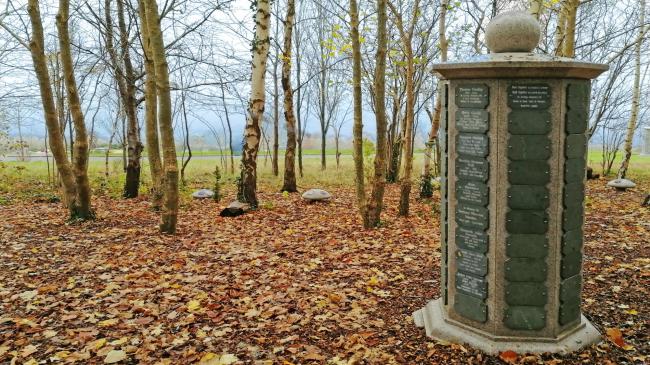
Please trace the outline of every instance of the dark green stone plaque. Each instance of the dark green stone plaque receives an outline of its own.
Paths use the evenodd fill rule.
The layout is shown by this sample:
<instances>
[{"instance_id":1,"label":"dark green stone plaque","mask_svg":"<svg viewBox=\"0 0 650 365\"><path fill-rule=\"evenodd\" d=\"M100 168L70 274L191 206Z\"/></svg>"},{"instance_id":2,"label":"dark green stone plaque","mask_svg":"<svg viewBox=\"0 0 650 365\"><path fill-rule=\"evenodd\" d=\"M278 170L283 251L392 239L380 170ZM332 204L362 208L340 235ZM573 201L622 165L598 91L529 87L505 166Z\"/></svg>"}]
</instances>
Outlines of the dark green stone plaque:
<instances>
[{"instance_id":1,"label":"dark green stone plaque","mask_svg":"<svg viewBox=\"0 0 650 365\"><path fill-rule=\"evenodd\" d=\"M470 250L481 253L486 253L488 249L489 236L485 231L468 229L460 226L458 226L456 230L456 243L459 248L466 250Z\"/></svg>"},{"instance_id":2,"label":"dark green stone plaque","mask_svg":"<svg viewBox=\"0 0 650 365\"><path fill-rule=\"evenodd\" d=\"M487 181L489 176L489 163L486 159L482 158L477 158L461 156L458 156L456 162L456 171L458 179L464 179L482 181Z\"/></svg>"},{"instance_id":3,"label":"dark green stone plaque","mask_svg":"<svg viewBox=\"0 0 650 365\"><path fill-rule=\"evenodd\" d=\"M551 87L547 84L515 84L508 86L508 106L512 109L537 110L543 110L549 108L551 97Z\"/></svg>"},{"instance_id":4,"label":"dark green stone plaque","mask_svg":"<svg viewBox=\"0 0 650 365\"><path fill-rule=\"evenodd\" d=\"M483 109L463 109L461 108L456 111L456 127L460 132L477 133L486 133L489 129L489 113Z\"/></svg>"},{"instance_id":5,"label":"dark green stone plaque","mask_svg":"<svg viewBox=\"0 0 650 365\"><path fill-rule=\"evenodd\" d=\"M487 321L487 307L483 301L483 300L458 292L456 292L454 299L454 310L460 315L471 320L483 323Z\"/></svg>"},{"instance_id":6,"label":"dark green stone plaque","mask_svg":"<svg viewBox=\"0 0 650 365\"><path fill-rule=\"evenodd\" d=\"M456 189L456 197L459 201L463 202L482 206L486 206L488 203L488 194L489 190L487 185L485 183L476 181L461 181L463 180L457 182Z\"/></svg>"},{"instance_id":7,"label":"dark green stone plaque","mask_svg":"<svg viewBox=\"0 0 650 365\"><path fill-rule=\"evenodd\" d=\"M457 153L477 157L484 157L488 155L489 151L489 137L483 134L465 133L459 133L456 140L457 146Z\"/></svg>"},{"instance_id":8,"label":"dark green stone plaque","mask_svg":"<svg viewBox=\"0 0 650 365\"><path fill-rule=\"evenodd\" d=\"M517 234L543 234L547 232L548 228L548 217L546 211L514 210L507 211L506 220L506 228L508 233Z\"/></svg>"},{"instance_id":9,"label":"dark green stone plaque","mask_svg":"<svg viewBox=\"0 0 650 365\"><path fill-rule=\"evenodd\" d=\"M442 94L443 106L446 107L448 106L448 84L444 83L445 84L441 84L442 90Z\"/></svg>"},{"instance_id":10,"label":"dark green stone plaque","mask_svg":"<svg viewBox=\"0 0 650 365\"><path fill-rule=\"evenodd\" d=\"M547 277L547 265L544 259L513 258L506 259L505 268L505 276L507 281L514 282L545 282Z\"/></svg>"},{"instance_id":11,"label":"dark green stone plaque","mask_svg":"<svg viewBox=\"0 0 650 365\"><path fill-rule=\"evenodd\" d=\"M511 209L532 210L545 210L549 205L549 201L548 190L545 186L529 185L511 185L508 189L508 205Z\"/></svg>"},{"instance_id":12,"label":"dark green stone plaque","mask_svg":"<svg viewBox=\"0 0 650 365\"><path fill-rule=\"evenodd\" d=\"M550 168L547 161L511 161L508 165L508 179L511 184L522 185L546 185L550 180Z\"/></svg>"},{"instance_id":13,"label":"dark green stone plaque","mask_svg":"<svg viewBox=\"0 0 650 365\"><path fill-rule=\"evenodd\" d=\"M539 330L544 328L546 320L545 311L543 307L522 306L508 307L504 317L504 323L508 328L516 330Z\"/></svg>"},{"instance_id":14,"label":"dark green stone plaque","mask_svg":"<svg viewBox=\"0 0 650 365\"><path fill-rule=\"evenodd\" d=\"M572 254L576 252L581 252L583 243L583 234L581 229L576 229L564 233L562 239L562 254L567 255Z\"/></svg>"},{"instance_id":15,"label":"dark green stone plaque","mask_svg":"<svg viewBox=\"0 0 650 365\"><path fill-rule=\"evenodd\" d=\"M564 280L560 283L560 302L568 304L580 304L582 278L581 275L575 275L575 276L568 278Z\"/></svg>"},{"instance_id":16,"label":"dark green stone plaque","mask_svg":"<svg viewBox=\"0 0 650 365\"><path fill-rule=\"evenodd\" d=\"M576 252L566 255L562 255L561 265L561 269L560 271L562 280L579 274L580 274L581 270L582 256L581 252Z\"/></svg>"},{"instance_id":17,"label":"dark green stone plaque","mask_svg":"<svg viewBox=\"0 0 650 365\"><path fill-rule=\"evenodd\" d=\"M486 276L488 269L488 261L486 256L482 254L467 250L462 250L458 249L456 253L457 263L457 269L464 272L473 274L479 276Z\"/></svg>"},{"instance_id":18,"label":"dark green stone plaque","mask_svg":"<svg viewBox=\"0 0 650 365\"><path fill-rule=\"evenodd\" d=\"M547 302L547 289L545 283L508 283L506 286L506 304L513 306L538 306L543 307Z\"/></svg>"},{"instance_id":19,"label":"dark green stone plaque","mask_svg":"<svg viewBox=\"0 0 650 365\"><path fill-rule=\"evenodd\" d=\"M465 294L473 296L477 298L484 299L487 297L487 281L483 278L461 272L456 272L456 288L461 291Z\"/></svg>"},{"instance_id":20,"label":"dark green stone plaque","mask_svg":"<svg viewBox=\"0 0 650 365\"><path fill-rule=\"evenodd\" d=\"M583 159L587 151L587 139L586 135L582 134L572 134L567 136L565 146L565 156L570 159L575 158L579 158Z\"/></svg>"},{"instance_id":21,"label":"dark green stone plaque","mask_svg":"<svg viewBox=\"0 0 650 365\"><path fill-rule=\"evenodd\" d=\"M580 319L580 313L581 291L582 278L579 274L563 280L560 284L560 312L559 321L561 325L565 325Z\"/></svg>"},{"instance_id":22,"label":"dark green stone plaque","mask_svg":"<svg viewBox=\"0 0 650 365\"><path fill-rule=\"evenodd\" d=\"M511 135L547 135L551 130L551 114L546 111L514 110L508 114L508 130Z\"/></svg>"},{"instance_id":23,"label":"dark green stone plaque","mask_svg":"<svg viewBox=\"0 0 650 365\"><path fill-rule=\"evenodd\" d=\"M448 290L447 269L447 264L442 263L441 268L441 283L442 289L441 289L444 302L445 305L449 304L448 303Z\"/></svg>"},{"instance_id":24,"label":"dark green stone plaque","mask_svg":"<svg viewBox=\"0 0 650 365\"><path fill-rule=\"evenodd\" d=\"M584 190L584 184L581 180L580 182L570 183L564 186L563 198L564 206L567 207L573 206L582 205L584 200L585 195Z\"/></svg>"},{"instance_id":25,"label":"dark green stone plaque","mask_svg":"<svg viewBox=\"0 0 650 365\"><path fill-rule=\"evenodd\" d=\"M550 139L544 135L511 135L508 140L508 159L518 161L525 160L546 160L551 156L550 143Z\"/></svg>"},{"instance_id":26,"label":"dark green stone plaque","mask_svg":"<svg viewBox=\"0 0 650 365\"><path fill-rule=\"evenodd\" d=\"M581 312L580 311L580 305L578 304L568 305L570 304L560 304L560 311L559 322L562 326L579 320Z\"/></svg>"},{"instance_id":27,"label":"dark green stone plaque","mask_svg":"<svg viewBox=\"0 0 650 365\"><path fill-rule=\"evenodd\" d=\"M456 222L461 225L467 228L471 228L484 230L488 228L489 224L489 213L488 209L484 207L467 204L459 202L456 207Z\"/></svg>"},{"instance_id":28,"label":"dark green stone plaque","mask_svg":"<svg viewBox=\"0 0 650 365\"><path fill-rule=\"evenodd\" d=\"M546 236L543 234L510 234L506 240L506 253L508 257L517 258L543 258L547 256L548 252L548 242Z\"/></svg>"},{"instance_id":29,"label":"dark green stone plaque","mask_svg":"<svg viewBox=\"0 0 650 365\"><path fill-rule=\"evenodd\" d=\"M586 131L588 123L588 116L586 111L575 110L569 109L566 114L566 124L565 129L568 134L584 134Z\"/></svg>"},{"instance_id":30,"label":"dark green stone plaque","mask_svg":"<svg viewBox=\"0 0 650 365\"><path fill-rule=\"evenodd\" d=\"M576 230L582 227L584 220L584 209L582 205L576 205L565 208L563 212L563 218L562 227L564 231L569 231Z\"/></svg>"},{"instance_id":31,"label":"dark green stone plaque","mask_svg":"<svg viewBox=\"0 0 650 365\"><path fill-rule=\"evenodd\" d=\"M586 112L588 109L589 104L590 84L589 82L573 82L567 86L567 106L572 110L578 110Z\"/></svg>"},{"instance_id":32,"label":"dark green stone plaque","mask_svg":"<svg viewBox=\"0 0 650 365\"><path fill-rule=\"evenodd\" d=\"M566 183L579 182L584 181L586 174L586 162L584 156L580 158L571 159L565 160L565 175L564 179Z\"/></svg>"},{"instance_id":33,"label":"dark green stone plaque","mask_svg":"<svg viewBox=\"0 0 650 365\"><path fill-rule=\"evenodd\" d=\"M483 84L464 84L456 86L455 95L456 105L461 108L474 108L483 109L487 107L489 102L489 90L487 85Z\"/></svg>"},{"instance_id":34,"label":"dark green stone plaque","mask_svg":"<svg viewBox=\"0 0 650 365\"><path fill-rule=\"evenodd\" d=\"M445 151L445 152L448 150L446 141L447 121L448 114L446 109L444 108L443 107L441 114L441 120L440 122L442 126L445 126L445 128L441 128L442 133L445 134L445 138L441 138L441 149Z\"/></svg>"}]
</instances>

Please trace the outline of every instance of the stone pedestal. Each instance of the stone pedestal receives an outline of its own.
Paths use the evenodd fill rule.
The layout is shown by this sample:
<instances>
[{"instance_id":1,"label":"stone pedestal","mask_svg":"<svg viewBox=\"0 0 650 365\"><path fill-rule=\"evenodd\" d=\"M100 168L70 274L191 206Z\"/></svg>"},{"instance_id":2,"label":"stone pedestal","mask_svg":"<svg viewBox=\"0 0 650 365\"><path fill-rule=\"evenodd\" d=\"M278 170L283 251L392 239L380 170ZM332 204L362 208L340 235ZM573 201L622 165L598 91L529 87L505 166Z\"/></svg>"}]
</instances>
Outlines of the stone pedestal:
<instances>
[{"instance_id":1,"label":"stone pedestal","mask_svg":"<svg viewBox=\"0 0 650 365\"><path fill-rule=\"evenodd\" d=\"M414 314L417 325L425 327L428 335L450 341L463 342L492 353L508 350L520 352L559 352L572 351L599 340L599 334L581 314L580 305L585 181L590 80L606 70L606 66L528 53L493 53L487 56L465 62L438 64L433 69L441 76L442 112L440 137L443 154L442 179L441 239L442 253L441 298L432 302ZM497 28L491 39L499 39Z\"/></svg>"}]
</instances>

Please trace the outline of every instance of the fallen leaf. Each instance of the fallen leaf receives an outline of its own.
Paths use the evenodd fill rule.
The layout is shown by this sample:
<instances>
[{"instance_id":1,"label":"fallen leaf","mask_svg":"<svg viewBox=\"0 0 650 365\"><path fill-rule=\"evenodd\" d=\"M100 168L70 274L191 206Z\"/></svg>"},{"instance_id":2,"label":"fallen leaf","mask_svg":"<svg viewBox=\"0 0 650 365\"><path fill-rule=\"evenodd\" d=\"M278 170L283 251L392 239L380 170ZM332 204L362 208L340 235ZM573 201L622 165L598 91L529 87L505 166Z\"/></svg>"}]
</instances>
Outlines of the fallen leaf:
<instances>
[{"instance_id":1,"label":"fallen leaf","mask_svg":"<svg viewBox=\"0 0 650 365\"><path fill-rule=\"evenodd\" d=\"M190 300L187 305L188 312L189 311L195 311L202 307L200 301L196 300Z\"/></svg>"},{"instance_id":2,"label":"fallen leaf","mask_svg":"<svg viewBox=\"0 0 650 365\"><path fill-rule=\"evenodd\" d=\"M97 350L101 348L106 344L107 340L106 338L101 338L90 343L90 347L94 349L95 350Z\"/></svg>"},{"instance_id":3,"label":"fallen leaf","mask_svg":"<svg viewBox=\"0 0 650 365\"><path fill-rule=\"evenodd\" d=\"M27 345L21 352L21 356L23 357L27 357L37 351L37 346L31 345Z\"/></svg>"},{"instance_id":4,"label":"fallen leaf","mask_svg":"<svg viewBox=\"0 0 650 365\"><path fill-rule=\"evenodd\" d=\"M98 326L103 327L108 327L116 325L119 321L117 318L112 318L114 319L103 320L105 321L100 321L98 324Z\"/></svg>"},{"instance_id":5,"label":"fallen leaf","mask_svg":"<svg viewBox=\"0 0 650 365\"><path fill-rule=\"evenodd\" d=\"M127 357L126 353L124 351L120 350L111 350L106 356L104 360L104 363L109 364L111 364L119 362L126 359Z\"/></svg>"},{"instance_id":6,"label":"fallen leaf","mask_svg":"<svg viewBox=\"0 0 650 365\"><path fill-rule=\"evenodd\" d=\"M219 355L210 352L205 354L199 361L198 365L230 365L240 360L236 356L232 354L227 354Z\"/></svg>"},{"instance_id":7,"label":"fallen leaf","mask_svg":"<svg viewBox=\"0 0 650 365\"><path fill-rule=\"evenodd\" d=\"M221 365L230 365L238 361L238 359L235 355L231 354L225 354L221 356L221 357L218 364Z\"/></svg>"},{"instance_id":8,"label":"fallen leaf","mask_svg":"<svg viewBox=\"0 0 650 365\"><path fill-rule=\"evenodd\" d=\"M19 295L20 298L25 301L29 301L35 297L38 293L38 290L33 290L29 291L26 291L20 294Z\"/></svg>"},{"instance_id":9,"label":"fallen leaf","mask_svg":"<svg viewBox=\"0 0 650 365\"><path fill-rule=\"evenodd\" d=\"M499 358L505 362L509 364L515 364L518 358L518 354L516 352L508 350L509 351L502 352L499 354Z\"/></svg>"}]
</instances>

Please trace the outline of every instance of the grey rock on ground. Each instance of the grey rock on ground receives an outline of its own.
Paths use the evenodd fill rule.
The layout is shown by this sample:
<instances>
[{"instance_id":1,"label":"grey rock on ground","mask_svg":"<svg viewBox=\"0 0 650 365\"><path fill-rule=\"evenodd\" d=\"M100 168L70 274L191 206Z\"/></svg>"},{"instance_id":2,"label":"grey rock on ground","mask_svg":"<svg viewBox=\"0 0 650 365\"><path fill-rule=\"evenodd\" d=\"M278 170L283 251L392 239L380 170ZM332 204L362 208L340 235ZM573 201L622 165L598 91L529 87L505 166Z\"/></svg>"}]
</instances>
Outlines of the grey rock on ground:
<instances>
[{"instance_id":1,"label":"grey rock on ground","mask_svg":"<svg viewBox=\"0 0 650 365\"><path fill-rule=\"evenodd\" d=\"M620 191L624 191L630 188L632 188L637 187L635 183L627 179L617 179L610 181L607 185L611 187L613 187Z\"/></svg>"},{"instance_id":2,"label":"grey rock on ground","mask_svg":"<svg viewBox=\"0 0 650 365\"><path fill-rule=\"evenodd\" d=\"M244 214L250 210L250 205L246 203L238 202L240 201L235 200L228 205L225 209L221 211L220 216L223 217L235 217Z\"/></svg>"},{"instance_id":3,"label":"grey rock on ground","mask_svg":"<svg viewBox=\"0 0 650 365\"><path fill-rule=\"evenodd\" d=\"M205 199L214 197L214 193L212 190L206 189L200 189L191 194L194 199Z\"/></svg>"},{"instance_id":4,"label":"grey rock on ground","mask_svg":"<svg viewBox=\"0 0 650 365\"><path fill-rule=\"evenodd\" d=\"M331 194L328 192L324 190L320 189L309 189L302 194L302 198L306 200L311 202L318 201L328 200L331 198Z\"/></svg>"}]
</instances>

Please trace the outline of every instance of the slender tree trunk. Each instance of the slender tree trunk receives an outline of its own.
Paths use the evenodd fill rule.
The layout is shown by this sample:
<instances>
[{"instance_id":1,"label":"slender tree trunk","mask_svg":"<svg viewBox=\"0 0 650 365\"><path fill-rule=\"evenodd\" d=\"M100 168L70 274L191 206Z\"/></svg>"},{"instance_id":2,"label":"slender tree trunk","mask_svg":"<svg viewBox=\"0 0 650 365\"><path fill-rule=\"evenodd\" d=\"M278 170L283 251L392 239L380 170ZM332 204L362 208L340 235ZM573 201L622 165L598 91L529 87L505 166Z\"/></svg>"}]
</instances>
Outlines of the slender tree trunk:
<instances>
[{"instance_id":1,"label":"slender tree trunk","mask_svg":"<svg viewBox=\"0 0 650 365\"><path fill-rule=\"evenodd\" d=\"M124 0L117 0L117 9L121 54L124 66L123 75L116 75L124 80L124 93L122 97L124 108L127 118L127 129L126 133L127 147L127 157L126 176L123 194L124 198L133 198L137 197L140 183L141 161L143 146L140 140L136 108L136 95L135 76L130 56L129 43L129 35L125 20Z\"/></svg>"},{"instance_id":2,"label":"slender tree trunk","mask_svg":"<svg viewBox=\"0 0 650 365\"><path fill-rule=\"evenodd\" d=\"M181 107L183 118L183 124L185 131L185 136L184 140L188 153L188 158L183 160L180 173L181 179L181 184L186 187L185 175L185 171L192 157L192 152L189 135L189 125L187 116L186 105L186 100L185 89L181 93ZM181 75L181 85L183 84Z\"/></svg>"},{"instance_id":3,"label":"slender tree trunk","mask_svg":"<svg viewBox=\"0 0 650 365\"><path fill-rule=\"evenodd\" d=\"M56 101L57 115L60 127L59 133L62 135L64 146L66 149L65 132L65 127L67 122L65 115L65 92L64 88L65 88L61 74L60 65L60 53L57 53L54 62L52 62L52 65L54 77L54 86Z\"/></svg>"},{"instance_id":4,"label":"slender tree trunk","mask_svg":"<svg viewBox=\"0 0 650 365\"><path fill-rule=\"evenodd\" d=\"M537 20L539 20L544 10L544 6L543 4L544 0L533 0L529 1L529 13L534 16Z\"/></svg>"},{"instance_id":5,"label":"slender tree trunk","mask_svg":"<svg viewBox=\"0 0 650 365\"><path fill-rule=\"evenodd\" d=\"M353 76L352 80L353 92L353 153L355 177L355 188L358 208L365 228L369 228L371 225L368 219L365 186L363 146L362 100L361 77L361 52L359 28L359 16L357 0L349 0L350 26L350 35L352 42L352 52Z\"/></svg>"},{"instance_id":6,"label":"slender tree trunk","mask_svg":"<svg viewBox=\"0 0 650 365\"><path fill-rule=\"evenodd\" d=\"M25 148L25 144L23 138L21 124L21 118L20 111L21 110L17 109L17 114L15 119L16 119L18 129L19 139L20 157L20 161L25 161L26 159Z\"/></svg>"},{"instance_id":7,"label":"slender tree trunk","mask_svg":"<svg viewBox=\"0 0 650 365\"><path fill-rule=\"evenodd\" d=\"M385 102L385 85L387 42L387 0L377 0L377 40L376 63L374 78L376 131L376 152L374 164L374 175L371 194L367 207L368 225L372 227L378 226L380 222L385 187L387 138L387 126Z\"/></svg>"},{"instance_id":8,"label":"slender tree trunk","mask_svg":"<svg viewBox=\"0 0 650 365\"><path fill-rule=\"evenodd\" d=\"M641 75L641 50L647 29L645 26L645 14L646 0L639 0L639 8L640 13L639 18L639 36L635 45L635 68L633 94L630 118L627 127L626 135L623 149L624 154L622 163L618 173L619 178L626 178L632 153L633 141L634 134L637 127L640 103L640 97L641 89L640 85Z\"/></svg>"},{"instance_id":9,"label":"slender tree trunk","mask_svg":"<svg viewBox=\"0 0 650 365\"><path fill-rule=\"evenodd\" d=\"M232 140L232 129L230 120L229 116L229 112L225 97L225 92L223 83L221 83L221 98L224 109L225 115L228 131L228 143L230 155L230 173L234 176L234 152Z\"/></svg>"},{"instance_id":10,"label":"slender tree trunk","mask_svg":"<svg viewBox=\"0 0 650 365\"><path fill-rule=\"evenodd\" d=\"M555 45L555 55L560 56L564 56L565 44L566 40L567 26L567 22L569 7L569 2L573 0L562 0L560 7L556 28L554 41Z\"/></svg>"},{"instance_id":11,"label":"slender tree trunk","mask_svg":"<svg viewBox=\"0 0 650 365\"><path fill-rule=\"evenodd\" d=\"M328 70L325 62L327 55L330 51L325 49L325 37L323 28L324 26L322 22L318 28L318 37L320 54L318 58L320 67L319 80L319 117L321 136L321 169L323 172L326 168L326 140L329 127L326 116L326 104L328 97L328 87L327 83L328 79ZM318 7L319 11L318 12L319 18L323 19L324 14L323 13L321 7Z\"/></svg>"},{"instance_id":12,"label":"slender tree trunk","mask_svg":"<svg viewBox=\"0 0 650 365\"><path fill-rule=\"evenodd\" d=\"M302 98L301 69L302 62L301 53L300 38L297 25L296 24L294 34L294 41L296 45L295 50L296 58L295 56L296 72L296 80L298 87L296 92L297 96L296 110L297 122L297 146L298 160L299 174L302 179L303 175L302 144L302 131L303 125L301 116L303 99Z\"/></svg>"},{"instance_id":13,"label":"slender tree trunk","mask_svg":"<svg viewBox=\"0 0 650 365\"><path fill-rule=\"evenodd\" d=\"M321 170L326 170L326 137L327 137L326 133L322 128L321 133L321 143L320 147L321 157Z\"/></svg>"},{"instance_id":14,"label":"slender tree trunk","mask_svg":"<svg viewBox=\"0 0 650 365\"><path fill-rule=\"evenodd\" d=\"M577 11L581 0L567 0L568 5L567 16L566 34L565 34L563 46L563 56L573 58L575 55L575 37L576 27Z\"/></svg>"},{"instance_id":15,"label":"slender tree trunk","mask_svg":"<svg viewBox=\"0 0 650 365\"><path fill-rule=\"evenodd\" d=\"M270 11L269 0L257 0L255 18L255 33L252 50L253 55L251 85L251 93L244 135L244 143L242 157L241 186L242 199L254 208L258 207L258 201L256 193L257 171L257 157L261 135L260 126L265 104L265 75L270 41L269 37Z\"/></svg>"},{"instance_id":16,"label":"slender tree trunk","mask_svg":"<svg viewBox=\"0 0 650 365\"><path fill-rule=\"evenodd\" d=\"M393 81L392 101L393 103L390 127L388 135L388 150L387 154L388 158L387 183L394 183L399 180L400 170L400 156L402 148L402 139L401 135L402 131L400 127L399 116L401 105L401 100L400 91L398 90L399 84L399 78L394 76ZM398 76L397 64L394 64L394 68L393 72Z\"/></svg>"},{"instance_id":17,"label":"slender tree trunk","mask_svg":"<svg viewBox=\"0 0 650 365\"><path fill-rule=\"evenodd\" d=\"M172 234L176 231L178 208L178 166L174 138L172 120L172 107L169 78L169 72L165 52L165 48L159 20L158 10L156 0L144 0L149 34L150 32L150 45L155 67L157 93L158 97L158 117L161 140L162 144L164 181L163 186L163 208L160 227L161 232Z\"/></svg>"},{"instance_id":18,"label":"slender tree trunk","mask_svg":"<svg viewBox=\"0 0 650 365\"><path fill-rule=\"evenodd\" d=\"M427 110L432 126L429 133L427 142L425 145L425 149L423 177L425 184L430 184L430 180L432 176L431 171L431 158L434 145L438 147L438 142L437 137L440 123L441 113L441 101L443 97L443 92L439 85L438 88L433 115ZM448 8L448 0L442 0L440 7L440 14L438 30L441 54L441 62L446 62L448 55L448 43L446 35L446 16ZM430 189L424 189L424 183L423 188L420 192L421 198L430 197ZM439 167L439 161L437 163Z\"/></svg>"},{"instance_id":19,"label":"slender tree trunk","mask_svg":"<svg viewBox=\"0 0 650 365\"><path fill-rule=\"evenodd\" d=\"M339 169L340 165L340 159L341 155L339 147L340 135L340 131L336 131L335 137L335 141L336 165L337 170Z\"/></svg>"},{"instance_id":20,"label":"slender tree trunk","mask_svg":"<svg viewBox=\"0 0 650 365\"><path fill-rule=\"evenodd\" d=\"M50 173L54 171L50 167L50 163L48 145L48 131L46 128L45 132L44 143L44 149L47 167L48 175L48 184L52 186L53 178L53 173L51 177Z\"/></svg>"},{"instance_id":21,"label":"slender tree trunk","mask_svg":"<svg viewBox=\"0 0 650 365\"><path fill-rule=\"evenodd\" d=\"M284 26L284 45L282 57L283 62L282 69L282 85L284 92L284 110L286 123L287 141L285 155L284 180L282 191L297 192L295 166L296 133L295 128L296 120L295 122L293 103L293 94L291 82L292 43L292 33L295 14L295 0L287 0L287 11Z\"/></svg>"},{"instance_id":22,"label":"slender tree trunk","mask_svg":"<svg viewBox=\"0 0 650 365\"><path fill-rule=\"evenodd\" d=\"M419 9L419 0L415 0L414 9L408 30L404 29L404 25L401 16L395 10L403 47L405 53L406 65L405 86L406 92L405 124L402 156L404 160L403 169L400 184L399 216L408 216L409 208L409 200L412 183L413 153L413 136L414 124L415 102L414 79L414 65L412 45L413 32L418 19Z\"/></svg>"},{"instance_id":23,"label":"slender tree trunk","mask_svg":"<svg viewBox=\"0 0 650 365\"><path fill-rule=\"evenodd\" d=\"M279 60L278 50L276 48L276 59L274 64L273 77L274 88L273 101L274 108L273 115L273 137L272 160L272 172L275 177L279 175L278 157L279 153L279 86L277 72L277 67Z\"/></svg>"},{"instance_id":24,"label":"slender tree trunk","mask_svg":"<svg viewBox=\"0 0 650 365\"><path fill-rule=\"evenodd\" d=\"M161 209L163 193L162 186L162 163L160 155L160 147L159 143L157 109L158 107L157 98L155 65L152 54L151 45L150 33L148 29L148 23L144 0L139 0L139 13L143 46L145 75L146 75L144 88L145 96L145 123L147 154L152 182L151 197L152 208L157 211Z\"/></svg>"},{"instance_id":25,"label":"slender tree trunk","mask_svg":"<svg viewBox=\"0 0 650 365\"><path fill-rule=\"evenodd\" d=\"M113 141L114 138L117 130L117 127L118 117L116 116L115 120L112 126L111 134L109 138L108 143L107 150L104 157L105 157L104 166L104 185L108 187L109 177L110 176L109 161L110 153Z\"/></svg>"},{"instance_id":26,"label":"slender tree trunk","mask_svg":"<svg viewBox=\"0 0 650 365\"><path fill-rule=\"evenodd\" d=\"M59 0L59 11L56 17L62 66L68 102L75 131L74 138L74 147L73 170L77 189L77 209L75 218L85 220L94 218L94 214L91 207L91 191L90 184L87 173L88 167L88 155L89 151L88 138L85 122L74 73L74 68L68 27L69 11L69 0Z\"/></svg>"}]
</instances>

